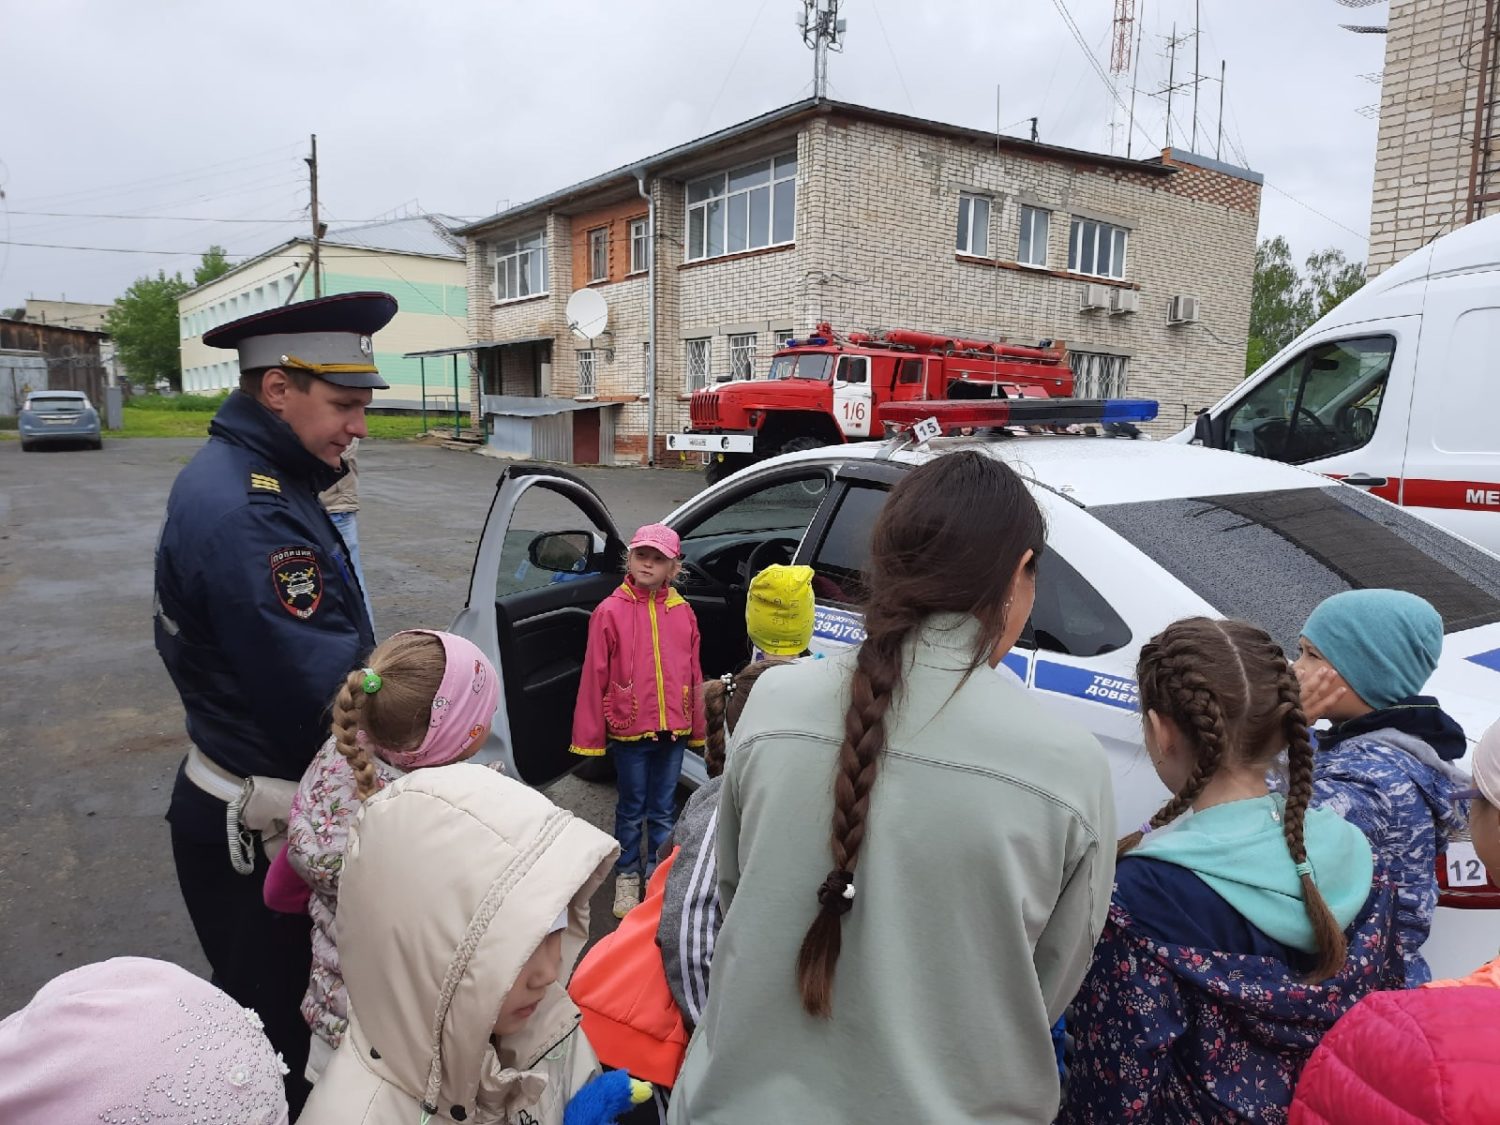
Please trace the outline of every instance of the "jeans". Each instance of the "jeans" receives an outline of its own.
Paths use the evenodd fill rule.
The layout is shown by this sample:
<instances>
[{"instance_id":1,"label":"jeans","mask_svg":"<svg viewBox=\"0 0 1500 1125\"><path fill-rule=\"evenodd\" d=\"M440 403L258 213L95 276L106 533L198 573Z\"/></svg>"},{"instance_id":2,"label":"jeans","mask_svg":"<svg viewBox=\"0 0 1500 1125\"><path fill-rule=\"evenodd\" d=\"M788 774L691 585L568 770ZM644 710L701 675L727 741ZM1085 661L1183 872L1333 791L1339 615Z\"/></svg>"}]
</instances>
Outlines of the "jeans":
<instances>
[{"instance_id":1,"label":"jeans","mask_svg":"<svg viewBox=\"0 0 1500 1125\"><path fill-rule=\"evenodd\" d=\"M342 537L348 553L350 564L360 588L371 625L372 634L374 634L374 625L373 610L368 591L368 587L361 566L358 541L357 520L357 512L328 513L330 519Z\"/></svg>"},{"instance_id":2,"label":"jeans","mask_svg":"<svg viewBox=\"0 0 1500 1125\"><path fill-rule=\"evenodd\" d=\"M642 874L654 869L661 849L670 838L675 818L675 796L686 743L684 739L667 734L636 741L610 741L609 750L615 765L618 782L615 834L621 849L615 872ZM642 821L646 824L647 855L642 861Z\"/></svg>"}]
</instances>

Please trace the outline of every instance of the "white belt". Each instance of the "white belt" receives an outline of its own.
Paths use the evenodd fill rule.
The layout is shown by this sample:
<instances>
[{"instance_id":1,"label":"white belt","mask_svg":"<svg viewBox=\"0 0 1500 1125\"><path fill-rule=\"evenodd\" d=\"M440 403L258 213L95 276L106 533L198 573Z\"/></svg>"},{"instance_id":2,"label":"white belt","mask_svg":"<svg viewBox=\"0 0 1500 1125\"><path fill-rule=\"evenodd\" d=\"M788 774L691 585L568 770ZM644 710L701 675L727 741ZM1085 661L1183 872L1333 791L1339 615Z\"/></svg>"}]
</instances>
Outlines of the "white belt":
<instances>
[{"instance_id":1,"label":"white belt","mask_svg":"<svg viewBox=\"0 0 1500 1125\"><path fill-rule=\"evenodd\" d=\"M232 773L209 758L195 745L190 745L185 764L186 775L200 790L228 804L240 797L246 780Z\"/></svg>"}]
</instances>

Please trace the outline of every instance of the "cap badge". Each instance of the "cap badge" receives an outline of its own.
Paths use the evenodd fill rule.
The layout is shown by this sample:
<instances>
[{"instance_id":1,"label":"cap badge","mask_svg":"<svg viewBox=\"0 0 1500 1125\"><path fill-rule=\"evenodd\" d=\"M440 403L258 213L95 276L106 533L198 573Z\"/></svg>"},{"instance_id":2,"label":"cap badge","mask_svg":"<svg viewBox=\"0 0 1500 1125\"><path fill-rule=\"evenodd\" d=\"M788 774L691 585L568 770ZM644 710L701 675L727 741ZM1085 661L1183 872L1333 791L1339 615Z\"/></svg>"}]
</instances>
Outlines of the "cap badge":
<instances>
[{"instance_id":1,"label":"cap badge","mask_svg":"<svg viewBox=\"0 0 1500 1125\"><path fill-rule=\"evenodd\" d=\"M359 347L362 354L369 357L372 353L372 342L370 336L361 336L359 339Z\"/></svg>"}]
</instances>

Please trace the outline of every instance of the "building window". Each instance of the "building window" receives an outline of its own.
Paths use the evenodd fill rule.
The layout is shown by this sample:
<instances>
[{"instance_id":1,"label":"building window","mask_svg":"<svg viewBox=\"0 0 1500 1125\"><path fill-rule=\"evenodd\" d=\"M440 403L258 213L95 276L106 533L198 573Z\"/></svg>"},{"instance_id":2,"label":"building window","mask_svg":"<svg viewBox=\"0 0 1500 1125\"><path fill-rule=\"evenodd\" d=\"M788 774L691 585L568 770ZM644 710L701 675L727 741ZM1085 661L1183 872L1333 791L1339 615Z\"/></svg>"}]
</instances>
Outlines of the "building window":
<instances>
[{"instance_id":1,"label":"building window","mask_svg":"<svg viewBox=\"0 0 1500 1125\"><path fill-rule=\"evenodd\" d=\"M600 228L589 231L587 237L588 243L590 282L607 281L609 273L608 256L608 228Z\"/></svg>"},{"instance_id":2,"label":"building window","mask_svg":"<svg viewBox=\"0 0 1500 1125\"><path fill-rule=\"evenodd\" d=\"M594 397L597 392L596 367L596 351L592 349L577 350L578 372L578 397Z\"/></svg>"},{"instance_id":3,"label":"building window","mask_svg":"<svg viewBox=\"0 0 1500 1125\"><path fill-rule=\"evenodd\" d=\"M638 273L648 271L650 262L649 253L649 224L647 219L638 219L630 221L629 228L631 261L630 268L631 273Z\"/></svg>"},{"instance_id":4,"label":"building window","mask_svg":"<svg viewBox=\"0 0 1500 1125\"><path fill-rule=\"evenodd\" d=\"M689 392L706 388L708 384L711 359L711 338L686 340L686 363L687 367L686 386Z\"/></svg>"},{"instance_id":5,"label":"building window","mask_svg":"<svg viewBox=\"0 0 1500 1125\"><path fill-rule=\"evenodd\" d=\"M1071 222L1068 267L1071 272L1118 279L1125 276L1127 231L1123 228L1091 220L1074 217Z\"/></svg>"},{"instance_id":6,"label":"building window","mask_svg":"<svg viewBox=\"0 0 1500 1125\"><path fill-rule=\"evenodd\" d=\"M1017 256L1017 261L1022 264L1045 267L1047 263L1048 233L1050 214L1047 210L1022 205L1020 209L1020 229Z\"/></svg>"},{"instance_id":7,"label":"building window","mask_svg":"<svg viewBox=\"0 0 1500 1125\"><path fill-rule=\"evenodd\" d=\"M1129 358L1122 355L1069 351L1068 360L1075 379L1074 398L1120 398L1127 396L1128 386L1126 367Z\"/></svg>"},{"instance_id":8,"label":"building window","mask_svg":"<svg viewBox=\"0 0 1500 1125\"><path fill-rule=\"evenodd\" d=\"M754 379L757 347L757 335L753 334L729 335L728 340L731 378L737 380Z\"/></svg>"},{"instance_id":9,"label":"building window","mask_svg":"<svg viewBox=\"0 0 1500 1125\"><path fill-rule=\"evenodd\" d=\"M693 261L774 245L789 244L794 240L796 155L788 154L691 182L687 186L687 260Z\"/></svg>"},{"instance_id":10,"label":"building window","mask_svg":"<svg viewBox=\"0 0 1500 1125\"><path fill-rule=\"evenodd\" d=\"M497 301L511 301L547 293L546 236L543 230L532 235L498 243L495 247L494 280L495 297Z\"/></svg>"},{"instance_id":11,"label":"building window","mask_svg":"<svg viewBox=\"0 0 1500 1125\"><path fill-rule=\"evenodd\" d=\"M988 257L988 236L990 201L986 197L961 193L959 199L956 251L960 254L981 257Z\"/></svg>"}]
</instances>

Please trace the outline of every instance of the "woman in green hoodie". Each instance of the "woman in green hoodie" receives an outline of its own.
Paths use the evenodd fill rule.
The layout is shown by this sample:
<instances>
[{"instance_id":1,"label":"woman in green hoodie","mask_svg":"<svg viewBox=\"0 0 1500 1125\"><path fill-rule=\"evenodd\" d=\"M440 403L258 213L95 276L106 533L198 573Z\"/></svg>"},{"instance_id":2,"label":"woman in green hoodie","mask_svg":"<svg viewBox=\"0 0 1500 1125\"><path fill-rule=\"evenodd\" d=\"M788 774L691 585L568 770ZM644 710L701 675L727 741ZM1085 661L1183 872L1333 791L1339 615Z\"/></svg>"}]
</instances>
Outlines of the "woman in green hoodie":
<instances>
[{"instance_id":1,"label":"woman in green hoodie","mask_svg":"<svg viewBox=\"0 0 1500 1125\"><path fill-rule=\"evenodd\" d=\"M1137 670L1147 753L1173 797L1142 829L1122 839L1110 917L1068 1021L1076 1042L1062 1122L1285 1122L1297 1076L1326 1029L1362 995L1399 985L1403 978L1392 894L1383 877L1375 880L1371 848L1359 830L1328 809L1308 809L1313 790L1313 756L1297 680L1280 649L1263 630L1244 622L1195 618L1174 623L1142 648ZM1288 754L1288 795L1269 792L1266 773L1284 749Z\"/></svg>"}]
</instances>

